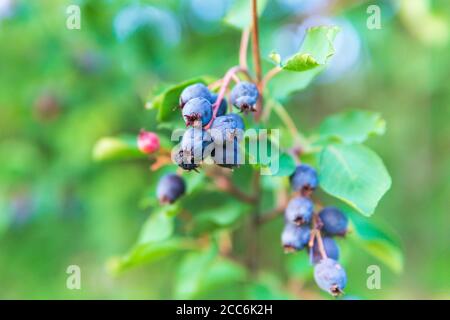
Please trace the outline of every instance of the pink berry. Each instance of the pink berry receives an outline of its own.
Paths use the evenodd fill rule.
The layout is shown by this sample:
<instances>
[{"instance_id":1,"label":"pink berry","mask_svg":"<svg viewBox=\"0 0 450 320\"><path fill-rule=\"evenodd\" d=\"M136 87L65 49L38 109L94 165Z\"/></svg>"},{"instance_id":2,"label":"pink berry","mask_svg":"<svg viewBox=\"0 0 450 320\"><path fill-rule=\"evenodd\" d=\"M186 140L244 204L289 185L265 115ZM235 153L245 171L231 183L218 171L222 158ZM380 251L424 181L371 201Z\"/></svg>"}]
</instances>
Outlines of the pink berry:
<instances>
[{"instance_id":1,"label":"pink berry","mask_svg":"<svg viewBox=\"0 0 450 320\"><path fill-rule=\"evenodd\" d=\"M138 136L138 147L141 152L148 154L152 153L158 150L160 146L160 141L158 135L152 132L144 131L146 130L141 130L141 131Z\"/></svg>"}]
</instances>

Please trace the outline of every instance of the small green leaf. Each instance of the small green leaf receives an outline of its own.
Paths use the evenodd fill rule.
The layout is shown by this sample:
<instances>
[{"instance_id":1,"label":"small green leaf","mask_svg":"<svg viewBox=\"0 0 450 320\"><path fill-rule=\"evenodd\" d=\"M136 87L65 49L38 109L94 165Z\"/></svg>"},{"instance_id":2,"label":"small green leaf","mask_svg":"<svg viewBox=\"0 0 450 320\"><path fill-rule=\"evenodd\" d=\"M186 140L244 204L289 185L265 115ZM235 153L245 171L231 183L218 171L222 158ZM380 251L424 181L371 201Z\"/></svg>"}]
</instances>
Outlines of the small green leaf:
<instances>
[{"instance_id":1,"label":"small green leaf","mask_svg":"<svg viewBox=\"0 0 450 320\"><path fill-rule=\"evenodd\" d=\"M234 27L239 29L243 29L249 27L251 22L251 2L253 1L247 0L234 0L233 4L224 19L224 22ZM258 16L261 16L269 0L260 0L257 2Z\"/></svg>"},{"instance_id":2,"label":"small green leaf","mask_svg":"<svg viewBox=\"0 0 450 320\"><path fill-rule=\"evenodd\" d=\"M280 66L282 61L282 59L280 55L281 54L279 54L275 52L271 52L269 55L269 58L278 66Z\"/></svg>"},{"instance_id":3,"label":"small green leaf","mask_svg":"<svg viewBox=\"0 0 450 320\"><path fill-rule=\"evenodd\" d=\"M108 270L114 274L118 274L133 267L156 262L164 258L174 254L188 250L195 250L195 244L186 239L173 238L166 241L158 242L150 242L134 246L128 254L122 257L111 259L108 263Z\"/></svg>"},{"instance_id":4,"label":"small green leaf","mask_svg":"<svg viewBox=\"0 0 450 320\"><path fill-rule=\"evenodd\" d=\"M379 113L361 110L352 110L347 112L337 114L327 118L320 126L319 132L321 140L332 139L337 139L343 143L349 144L352 143L361 143L368 139L371 135L382 135L385 133L386 123Z\"/></svg>"},{"instance_id":5,"label":"small green leaf","mask_svg":"<svg viewBox=\"0 0 450 320\"><path fill-rule=\"evenodd\" d=\"M338 27L320 26L308 29L300 51L285 61L282 65L283 71L278 73L269 83L270 90L273 96L279 99L283 99L293 92L305 88L311 82L314 77L324 69L329 59L334 53L334 48L333 44L336 36L339 31Z\"/></svg>"},{"instance_id":6,"label":"small green leaf","mask_svg":"<svg viewBox=\"0 0 450 320\"><path fill-rule=\"evenodd\" d=\"M349 208L344 210L350 219L351 223L351 231L348 237L353 240L353 242L384 263L395 272L398 273L402 272L404 263L403 253L397 240L387 232L380 226L372 223L367 219L365 219Z\"/></svg>"},{"instance_id":7,"label":"small green leaf","mask_svg":"<svg viewBox=\"0 0 450 320\"><path fill-rule=\"evenodd\" d=\"M320 156L319 167L320 185L323 190L331 195L340 199L361 213L367 216L372 215L379 201L391 186L391 179L382 161L377 154L368 148L362 145L352 144L354 145L330 145L323 150Z\"/></svg>"},{"instance_id":8,"label":"small green leaf","mask_svg":"<svg viewBox=\"0 0 450 320\"><path fill-rule=\"evenodd\" d=\"M319 66L321 65L316 61L314 57L307 53L298 53L293 56L287 60L283 66L282 66L284 70L300 72L310 70Z\"/></svg>"},{"instance_id":9,"label":"small green leaf","mask_svg":"<svg viewBox=\"0 0 450 320\"><path fill-rule=\"evenodd\" d=\"M151 100L146 103L146 109L158 109L157 121L162 122L169 121L177 117L180 117L179 108L179 97L184 88L192 84L197 83L201 83L206 84L214 80L210 77L206 76L202 76L184 81L184 82L168 87L159 94L151 98Z\"/></svg>"},{"instance_id":10,"label":"small green leaf","mask_svg":"<svg viewBox=\"0 0 450 320\"><path fill-rule=\"evenodd\" d=\"M140 152L137 146L137 136L125 136L123 137L105 137L98 140L93 149L93 159L97 161L118 160L149 157L141 152Z\"/></svg>"},{"instance_id":11,"label":"small green leaf","mask_svg":"<svg viewBox=\"0 0 450 320\"><path fill-rule=\"evenodd\" d=\"M151 242L162 241L167 239L173 234L174 228L174 216L179 212L180 208L175 204L173 205L163 206L158 210L150 215L150 216L143 226L139 238L138 243L141 244Z\"/></svg>"}]
</instances>

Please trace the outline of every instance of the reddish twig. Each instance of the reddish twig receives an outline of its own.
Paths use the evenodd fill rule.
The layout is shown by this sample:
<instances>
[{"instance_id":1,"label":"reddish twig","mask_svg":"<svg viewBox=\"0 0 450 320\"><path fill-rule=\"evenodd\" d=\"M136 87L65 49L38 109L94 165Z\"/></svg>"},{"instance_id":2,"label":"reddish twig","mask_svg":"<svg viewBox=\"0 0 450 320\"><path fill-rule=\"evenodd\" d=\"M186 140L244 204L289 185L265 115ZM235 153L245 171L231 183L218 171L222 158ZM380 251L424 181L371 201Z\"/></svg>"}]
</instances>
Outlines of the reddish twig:
<instances>
[{"instance_id":1,"label":"reddish twig","mask_svg":"<svg viewBox=\"0 0 450 320\"><path fill-rule=\"evenodd\" d=\"M250 32L248 28L245 28L242 33L240 46L239 63L242 69L248 70L247 59L248 45Z\"/></svg>"},{"instance_id":2,"label":"reddish twig","mask_svg":"<svg viewBox=\"0 0 450 320\"><path fill-rule=\"evenodd\" d=\"M222 84L216 101L213 105L213 114L211 120L205 128L205 129L209 129L212 123L216 117L218 109L224 97L231 80L236 73L241 72L247 72L239 66L235 66L231 68L227 71L227 72L223 78Z\"/></svg>"},{"instance_id":3,"label":"reddish twig","mask_svg":"<svg viewBox=\"0 0 450 320\"><path fill-rule=\"evenodd\" d=\"M262 90L264 90L267 85L268 82L276 75L281 71L282 71L282 68L280 67L275 67L273 68L267 72L262 81L262 86L261 84Z\"/></svg>"},{"instance_id":4,"label":"reddish twig","mask_svg":"<svg viewBox=\"0 0 450 320\"><path fill-rule=\"evenodd\" d=\"M262 72L260 52L259 43L259 28L258 23L257 4L257 0L252 0L252 46L253 60L256 77L256 83L260 96L256 104L255 120L259 121L262 111L263 98L262 95Z\"/></svg>"}]
</instances>

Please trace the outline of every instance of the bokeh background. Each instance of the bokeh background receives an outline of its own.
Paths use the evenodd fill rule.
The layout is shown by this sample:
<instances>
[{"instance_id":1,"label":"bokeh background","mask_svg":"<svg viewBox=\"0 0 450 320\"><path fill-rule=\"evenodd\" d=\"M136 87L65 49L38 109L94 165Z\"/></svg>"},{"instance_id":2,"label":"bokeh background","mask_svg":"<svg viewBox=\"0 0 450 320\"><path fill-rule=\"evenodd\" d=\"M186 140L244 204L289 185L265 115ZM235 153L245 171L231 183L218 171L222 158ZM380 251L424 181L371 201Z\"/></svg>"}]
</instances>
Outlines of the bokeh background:
<instances>
[{"instance_id":1,"label":"bokeh background","mask_svg":"<svg viewBox=\"0 0 450 320\"><path fill-rule=\"evenodd\" d=\"M108 0L86 1L50 0L44 1L0 0L0 299L92 299L150 299L173 298L172 287L177 260L169 259L133 270L118 277L110 276L105 267L109 257L124 254L133 243L149 212L141 205L157 179L148 169L148 162L139 160L101 164L92 161L92 150L96 141L103 136L127 133L135 136L142 127L153 131L156 127L154 112L144 110L147 94L161 82L175 82L205 74L221 76L228 67L236 63L240 33L221 22L233 0L187 0L143 1ZM332 22L342 27L332 64L309 88L294 95L286 106L302 131L312 132L325 116L351 108L379 111L387 121L387 135L370 140L370 146L380 154L393 178L393 187L383 199L372 219L386 225L398 235L405 257L404 271L398 275L383 267L381 290L367 290L366 285L366 266L379 263L364 252L346 252L346 267L351 282L348 291L351 296L363 299L450 298L450 234L449 230L450 168L450 45L450 2L443 0L374 1L304 0L271 0L261 19L261 38L264 58L275 48L284 55L295 52L301 43L305 25ZM74 263L82 269L82 289L71 291L66 288L66 268ZM81 30L67 30L66 25L66 9L71 4L80 5L82 15ZM368 4L377 4L381 7L382 26L381 30L369 30L366 25ZM273 223L264 230L269 249L278 247L281 224ZM310 273L301 271L298 276L305 285L303 298L323 297L310 281ZM206 298L221 298L220 292L214 292ZM282 259L278 251L273 259Z\"/></svg>"}]
</instances>

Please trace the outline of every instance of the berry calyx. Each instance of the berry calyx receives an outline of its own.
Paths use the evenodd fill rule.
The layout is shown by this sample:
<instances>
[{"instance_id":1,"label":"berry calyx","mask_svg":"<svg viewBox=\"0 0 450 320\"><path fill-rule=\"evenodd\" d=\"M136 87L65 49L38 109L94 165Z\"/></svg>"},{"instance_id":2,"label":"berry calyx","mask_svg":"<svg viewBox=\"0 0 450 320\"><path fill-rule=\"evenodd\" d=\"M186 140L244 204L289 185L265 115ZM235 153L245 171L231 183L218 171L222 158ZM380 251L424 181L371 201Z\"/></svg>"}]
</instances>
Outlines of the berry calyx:
<instances>
[{"instance_id":1,"label":"berry calyx","mask_svg":"<svg viewBox=\"0 0 450 320\"><path fill-rule=\"evenodd\" d=\"M285 211L285 220L298 226L305 224L309 224L313 215L313 211L314 207L313 202L309 198L303 197L298 196L291 199L288 204Z\"/></svg>"},{"instance_id":2,"label":"berry calyx","mask_svg":"<svg viewBox=\"0 0 450 320\"><path fill-rule=\"evenodd\" d=\"M210 121L212 117L212 107L211 103L207 100L203 98L193 98L187 102L183 108L182 113L184 119L187 126L202 127L207 125Z\"/></svg>"},{"instance_id":3,"label":"berry calyx","mask_svg":"<svg viewBox=\"0 0 450 320\"><path fill-rule=\"evenodd\" d=\"M259 93L256 85L252 83L244 81L241 81L234 86L230 94L230 102L238 108L243 112L250 111L255 111L254 107L259 97Z\"/></svg>"},{"instance_id":4,"label":"berry calyx","mask_svg":"<svg viewBox=\"0 0 450 320\"><path fill-rule=\"evenodd\" d=\"M318 179L316 170L312 167L306 164L301 165L297 166L295 172L291 175L290 179L291 185L294 191L299 192L304 195L308 196L317 188L318 184Z\"/></svg>"}]
</instances>

